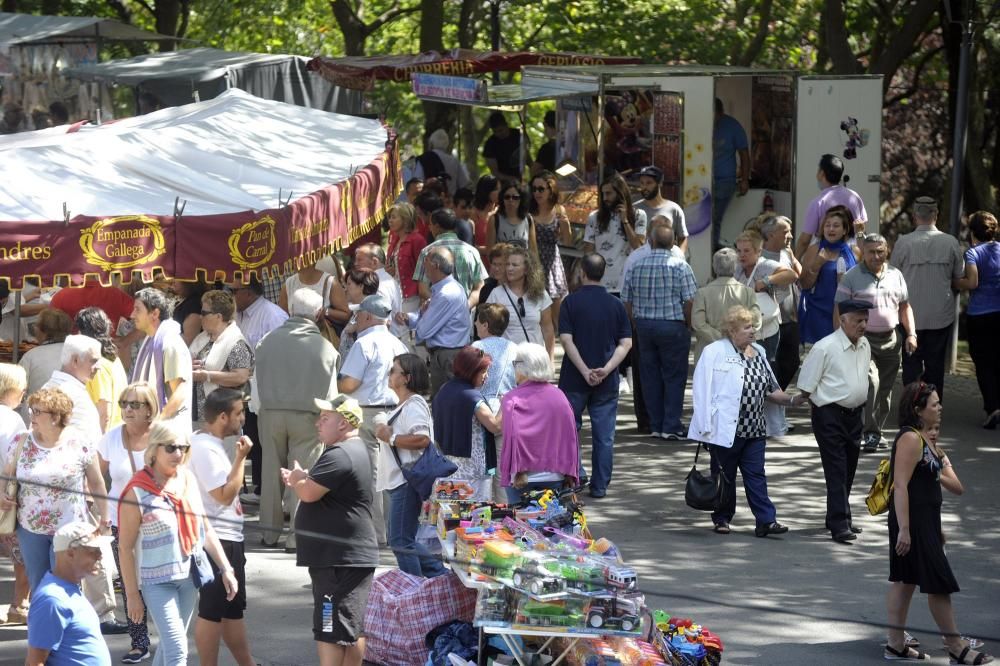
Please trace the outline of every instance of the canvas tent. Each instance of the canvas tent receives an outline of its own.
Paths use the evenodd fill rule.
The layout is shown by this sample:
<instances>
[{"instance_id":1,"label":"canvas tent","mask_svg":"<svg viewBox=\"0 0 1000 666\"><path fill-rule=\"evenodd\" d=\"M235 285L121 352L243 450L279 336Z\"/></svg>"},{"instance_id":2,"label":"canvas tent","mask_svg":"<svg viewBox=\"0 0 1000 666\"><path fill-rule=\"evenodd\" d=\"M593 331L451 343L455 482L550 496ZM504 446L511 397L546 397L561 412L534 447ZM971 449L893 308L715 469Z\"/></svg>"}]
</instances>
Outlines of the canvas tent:
<instances>
[{"instance_id":1,"label":"canvas tent","mask_svg":"<svg viewBox=\"0 0 1000 666\"><path fill-rule=\"evenodd\" d=\"M19 103L25 111L24 125L15 130L36 129L32 117L32 110L47 110L50 104L57 101L66 105L72 119L94 117L99 107L108 118L110 99L99 85L68 81L61 75L61 68L97 62L100 49L104 43L118 41L176 41L177 38L143 30L114 20L94 17L41 16L0 12L0 82L3 88L2 101Z\"/></svg>"},{"instance_id":2,"label":"canvas tent","mask_svg":"<svg viewBox=\"0 0 1000 666\"><path fill-rule=\"evenodd\" d=\"M107 281L114 272L128 279L134 270L148 280L157 268L168 276L194 280L202 272L225 279L248 279L249 274L290 270L351 242L378 222L401 188L394 132L377 121L264 100L232 88L213 100L165 109L147 115L67 133L54 129L0 138L0 273L17 290L26 276L38 276L46 286L61 275L78 284L88 273Z\"/></svg>"},{"instance_id":3,"label":"canvas tent","mask_svg":"<svg viewBox=\"0 0 1000 666\"><path fill-rule=\"evenodd\" d=\"M154 94L166 107L185 104L195 100L195 92L200 100L212 99L230 87L241 89L258 97L341 113L359 113L361 100L359 92L338 87L306 69L309 58L299 56L233 52L209 48L195 48L170 52L150 54L126 59L80 65L63 70L65 76L81 80L128 86Z\"/></svg>"}]
</instances>

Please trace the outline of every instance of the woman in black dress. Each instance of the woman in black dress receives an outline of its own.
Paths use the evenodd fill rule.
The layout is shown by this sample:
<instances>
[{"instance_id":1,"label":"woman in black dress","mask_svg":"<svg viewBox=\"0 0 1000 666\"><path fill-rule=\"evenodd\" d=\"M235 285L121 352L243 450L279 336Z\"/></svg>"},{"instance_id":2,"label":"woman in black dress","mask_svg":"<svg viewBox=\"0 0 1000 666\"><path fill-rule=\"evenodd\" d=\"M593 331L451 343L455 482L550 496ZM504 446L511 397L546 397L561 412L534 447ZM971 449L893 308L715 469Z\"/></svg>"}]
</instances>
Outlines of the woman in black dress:
<instances>
[{"instance_id":1,"label":"woman in black dress","mask_svg":"<svg viewBox=\"0 0 1000 666\"><path fill-rule=\"evenodd\" d=\"M942 487L957 495L962 494L963 488L948 457L926 433L940 424L942 408L935 386L920 381L906 385L900 399L898 432L891 454L893 491L888 520L890 543L890 588L887 594L887 607L889 630L884 656L888 660L922 660L930 657L903 643L907 613L914 590L919 585L921 592L927 594L930 611L940 630L953 664L984 664L993 661L993 656L973 650L957 629L950 594L960 591L945 554L941 525Z\"/></svg>"}]
</instances>

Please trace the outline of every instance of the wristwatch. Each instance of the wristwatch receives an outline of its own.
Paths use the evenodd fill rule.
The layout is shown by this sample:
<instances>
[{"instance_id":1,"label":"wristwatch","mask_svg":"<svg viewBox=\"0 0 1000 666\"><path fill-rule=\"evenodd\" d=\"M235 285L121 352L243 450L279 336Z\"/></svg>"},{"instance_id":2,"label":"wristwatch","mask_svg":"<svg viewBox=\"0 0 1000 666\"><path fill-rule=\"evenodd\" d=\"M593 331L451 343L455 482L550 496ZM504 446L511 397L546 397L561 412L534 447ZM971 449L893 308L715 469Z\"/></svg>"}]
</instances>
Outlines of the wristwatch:
<instances>
[{"instance_id":1,"label":"wristwatch","mask_svg":"<svg viewBox=\"0 0 1000 666\"><path fill-rule=\"evenodd\" d=\"M395 433L390 436L389 441L390 446L395 447L395 441L398 435L399 434Z\"/></svg>"}]
</instances>

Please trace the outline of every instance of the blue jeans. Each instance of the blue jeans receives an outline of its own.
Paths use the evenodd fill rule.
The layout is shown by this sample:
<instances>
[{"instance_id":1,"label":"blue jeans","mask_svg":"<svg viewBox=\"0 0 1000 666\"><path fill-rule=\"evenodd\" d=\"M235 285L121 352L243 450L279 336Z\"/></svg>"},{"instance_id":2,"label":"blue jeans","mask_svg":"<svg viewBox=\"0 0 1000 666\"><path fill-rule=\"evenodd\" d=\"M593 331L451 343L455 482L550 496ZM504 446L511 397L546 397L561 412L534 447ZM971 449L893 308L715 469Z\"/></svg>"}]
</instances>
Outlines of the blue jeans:
<instances>
[{"instance_id":1,"label":"blue jeans","mask_svg":"<svg viewBox=\"0 0 1000 666\"><path fill-rule=\"evenodd\" d=\"M713 459L729 482L730 491L726 496L723 509L712 513L713 523L731 522L735 513L736 503L735 482L737 467L741 473L746 497L751 510L756 520L756 525L768 525L776 520L776 510L768 495L764 465L766 438L762 437L749 439L736 436L731 449L712 445Z\"/></svg>"},{"instance_id":2,"label":"blue jeans","mask_svg":"<svg viewBox=\"0 0 1000 666\"><path fill-rule=\"evenodd\" d=\"M443 574L445 570L441 561L429 552L423 544L418 543L415 539L418 528L418 520L422 502L408 483L404 483L396 488L389 490L390 507L387 513L388 545L392 548L400 570L406 573L429 578Z\"/></svg>"},{"instance_id":3,"label":"blue jeans","mask_svg":"<svg viewBox=\"0 0 1000 666\"><path fill-rule=\"evenodd\" d=\"M729 204L737 190L737 181L733 179L713 181L712 192L712 251L714 252L721 244L721 229L724 216Z\"/></svg>"},{"instance_id":4,"label":"blue jeans","mask_svg":"<svg viewBox=\"0 0 1000 666\"><path fill-rule=\"evenodd\" d=\"M613 450L618 401L617 390L611 391L605 389L600 391L594 390L583 392L564 392L573 409L578 432L581 428L583 412L586 408L590 416L592 435L592 473L590 477L590 487L592 492L605 492L610 483L613 466ZM585 475L581 454L580 469L580 479ZM617 382L613 382L617 387Z\"/></svg>"},{"instance_id":5,"label":"blue jeans","mask_svg":"<svg viewBox=\"0 0 1000 666\"><path fill-rule=\"evenodd\" d=\"M27 573L29 584L29 589L33 592L44 577L46 573L54 568L55 562L53 547L53 537L48 535L34 533L18 525L16 531Z\"/></svg>"},{"instance_id":6,"label":"blue jeans","mask_svg":"<svg viewBox=\"0 0 1000 666\"><path fill-rule=\"evenodd\" d=\"M643 362L641 370L644 398L649 414L651 431L659 433L682 433L681 419L688 369L688 357L690 346L690 332L683 321L637 319L636 323Z\"/></svg>"},{"instance_id":7,"label":"blue jeans","mask_svg":"<svg viewBox=\"0 0 1000 666\"><path fill-rule=\"evenodd\" d=\"M156 584L144 583L142 587L142 595L149 615L152 619L159 635L159 644L152 662L152 666L183 666L187 665L188 645L187 631L194 612L198 594L191 577L185 579Z\"/></svg>"}]
</instances>

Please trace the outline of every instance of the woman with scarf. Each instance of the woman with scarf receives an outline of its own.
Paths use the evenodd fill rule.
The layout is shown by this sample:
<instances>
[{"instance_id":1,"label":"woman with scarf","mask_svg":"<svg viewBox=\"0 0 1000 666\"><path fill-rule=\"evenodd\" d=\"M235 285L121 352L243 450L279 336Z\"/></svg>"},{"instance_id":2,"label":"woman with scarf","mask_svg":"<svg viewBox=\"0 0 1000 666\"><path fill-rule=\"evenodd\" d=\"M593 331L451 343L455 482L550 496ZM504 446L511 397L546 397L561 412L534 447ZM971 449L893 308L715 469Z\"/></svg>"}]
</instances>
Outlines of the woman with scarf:
<instances>
[{"instance_id":1,"label":"woman with scarf","mask_svg":"<svg viewBox=\"0 0 1000 666\"><path fill-rule=\"evenodd\" d=\"M483 395L482 390L492 359L480 349L467 345L456 356L453 363L454 377L443 385L435 396L432 405L432 417L434 428L434 439L443 453L459 467L452 477L473 482L477 487L477 496L491 496L488 471L496 465L496 450L485 442L487 433L500 434L500 428L498 420L489 407Z\"/></svg>"},{"instance_id":2,"label":"woman with scarf","mask_svg":"<svg viewBox=\"0 0 1000 666\"><path fill-rule=\"evenodd\" d=\"M156 627L160 642L152 662L153 666L184 666L187 662L187 631L198 598L193 576L198 570L193 560L207 551L222 573L228 599L232 599L237 591L238 583L219 541L205 514L196 478L185 468L191 452L187 436L178 433L167 422L155 422L149 432L149 444L144 454L145 465L125 487L119 507L119 558L129 621L141 622L147 609Z\"/></svg>"},{"instance_id":3,"label":"woman with scarf","mask_svg":"<svg viewBox=\"0 0 1000 666\"><path fill-rule=\"evenodd\" d=\"M573 409L563 392L550 383L552 368L548 352L540 344L522 343L517 346L517 352L514 364L518 386L504 396L501 407L503 430L503 442L500 465L500 483L507 488L508 503L519 503L527 492L543 489L559 490L568 484L574 486L578 483L579 455L577 431Z\"/></svg>"},{"instance_id":4,"label":"woman with scarf","mask_svg":"<svg viewBox=\"0 0 1000 666\"><path fill-rule=\"evenodd\" d=\"M854 229L848 209L843 206L837 206L828 210L823 220L820 230L822 234L820 242L810 246L802 257L799 284L802 290L799 308L800 339L802 343L814 343L833 332L834 328L833 312L835 295L840 278L859 261L860 255L858 248L849 244L848 240L854 236Z\"/></svg>"},{"instance_id":5,"label":"woman with scarf","mask_svg":"<svg viewBox=\"0 0 1000 666\"><path fill-rule=\"evenodd\" d=\"M147 382L137 382L127 386L118 398L117 404L123 416L123 423L109 430L97 445L98 458L102 474L106 478L110 478L111 484L108 490L109 514L113 539L112 548L116 566L120 570L118 539L119 535L117 501L126 485L144 464L144 455L147 448L150 429L160 410L155 391ZM128 631L131 641L131 648L121 659L122 663L138 663L149 657L149 635L145 614L140 622L134 622L127 616ZM124 601L127 608L127 592L123 591Z\"/></svg>"},{"instance_id":6,"label":"woman with scarf","mask_svg":"<svg viewBox=\"0 0 1000 666\"><path fill-rule=\"evenodd\" d=\"M233 320L236 308L233 296L223 290L212 290L203 294L201 307L202 331L190 345L193 367L192 377L194 382L195 418L201 420L206 396L218 387L234 388L241 391L245 397L249 397L249 380L254 366L254 356L239 327Z\"/></svg>"}]
</instances>

